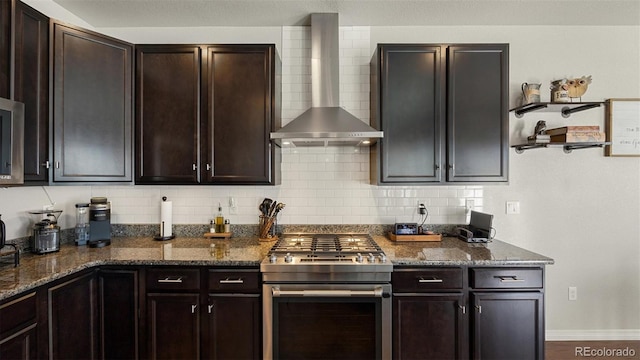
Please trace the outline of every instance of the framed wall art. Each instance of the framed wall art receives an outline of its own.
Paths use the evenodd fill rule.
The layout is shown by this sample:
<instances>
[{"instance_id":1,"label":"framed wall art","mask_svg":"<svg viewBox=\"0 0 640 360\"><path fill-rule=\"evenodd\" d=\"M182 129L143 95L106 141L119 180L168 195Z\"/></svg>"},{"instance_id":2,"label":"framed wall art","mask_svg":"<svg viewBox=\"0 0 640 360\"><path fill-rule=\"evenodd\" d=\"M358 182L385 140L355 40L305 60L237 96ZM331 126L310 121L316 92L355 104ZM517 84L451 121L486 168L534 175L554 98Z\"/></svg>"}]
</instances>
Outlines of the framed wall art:
<instances>
[{"instance_id":1,"label":"framed wall art","mask_svg":"<svg viewBox=\"0 0 640 360\"><path fill-rule=\"evenodd\" d=\"M640 157L640 97L633 99L609 99L605 102L606 108L606 119L605 123L606 129L606 141L612 144L605 146L605 156L631 156Z\"/></svg>"}]
</instances>

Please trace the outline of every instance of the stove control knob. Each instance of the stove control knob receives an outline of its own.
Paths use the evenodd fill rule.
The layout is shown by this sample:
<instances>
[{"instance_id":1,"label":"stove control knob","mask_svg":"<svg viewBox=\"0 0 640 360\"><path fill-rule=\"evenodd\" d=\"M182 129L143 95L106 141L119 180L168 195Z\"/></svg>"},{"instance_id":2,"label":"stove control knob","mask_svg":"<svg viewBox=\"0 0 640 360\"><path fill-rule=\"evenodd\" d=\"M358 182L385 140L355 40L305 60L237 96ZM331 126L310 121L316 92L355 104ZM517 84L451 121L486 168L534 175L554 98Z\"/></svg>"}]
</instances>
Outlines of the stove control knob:
<instances>
[{"instance_id":1,"label":"stove control knob","mask_svg":"<svg viewBox=\"0 0 640 360\"><path fill-rule=\"evenodd\" d=\"M275 254L271 254L269 257L269 262L271 263L275 263L277 260L277 256Z\"/></svg>"},{"instance_id":2,"label":"stove control knob","mask_svg":"<svg viewBox=\"0 0 640 360\"><path fill-rule=\"evenodd\" d=\"M359 253L357 253L356 258L355 257L356 262L361 263L363 262L363 256Z\"/></svg>"},{"instance_id":3,"label":"stove control knob","mask_svg":"<svg viewBox=\"0 0 640 360\"><path fill-rule=\"evenodd\" d=\"M383 253L379 255L380 261L381 263L385 263L387 259L385 254Z\"/></svg>"},{"instance_id":4,"label":"stove control knob","mask_svg":"<svg viewBox=\"0 0 640 360\"><path fill-rule=\"evenodd\" d=\"M376 261L376 257L371 253L369 253L368 260L369 263L375 263Z\"/></svg>"},{"instance_id":5,"label":"stove control knob","mask_svg":"<svg viewBox=\"0 0 640 360\"><path fill-rule=\"evenodd\" d=\"M284 261L287 263L291 263L293 260L293 258L290 253L287 253L284 258Z\"/></svg>"}]
</instances>

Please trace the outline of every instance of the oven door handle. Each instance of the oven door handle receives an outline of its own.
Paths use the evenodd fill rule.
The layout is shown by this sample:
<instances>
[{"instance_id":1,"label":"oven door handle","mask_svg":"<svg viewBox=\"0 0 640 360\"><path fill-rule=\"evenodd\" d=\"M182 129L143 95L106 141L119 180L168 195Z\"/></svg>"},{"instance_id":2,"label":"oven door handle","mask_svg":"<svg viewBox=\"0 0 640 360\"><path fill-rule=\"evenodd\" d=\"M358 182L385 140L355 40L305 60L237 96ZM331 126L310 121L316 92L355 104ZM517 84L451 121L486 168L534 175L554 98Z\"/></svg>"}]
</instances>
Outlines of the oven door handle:
<instances>
[{"instance_id":1,"label":"oven door handle","mask_svg":"<svg viewBox=\"0 0 640 360\"><path fill-rule=\"evenodd\" d=\"M282 290L278 287L272 287L272 296L275 297L374 297L378 298L387 297L390 295L384 293L382 287L377 287L370 290L357 290L339 289L317 290Z\"/></svg>"}]
</instances>

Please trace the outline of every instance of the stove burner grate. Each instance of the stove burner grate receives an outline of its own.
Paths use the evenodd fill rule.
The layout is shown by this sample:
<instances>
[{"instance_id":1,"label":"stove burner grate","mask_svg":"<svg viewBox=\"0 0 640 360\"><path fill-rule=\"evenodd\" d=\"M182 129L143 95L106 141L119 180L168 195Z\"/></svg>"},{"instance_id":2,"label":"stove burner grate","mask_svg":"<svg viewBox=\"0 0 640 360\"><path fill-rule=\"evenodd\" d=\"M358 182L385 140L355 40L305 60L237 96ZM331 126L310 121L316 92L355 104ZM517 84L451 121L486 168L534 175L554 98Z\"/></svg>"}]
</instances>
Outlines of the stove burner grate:
<instances>
[{"instance_id":1,"label":"stove burner grate","mask_svg":"<svg viewBox=\"0 0 640 360\"><path fill-rule=\"evenodd\" d=\"M307 254L356 253L381 253L381 250L369 235L365 234L284 234L272 248L270 253L298 253Z\"/></svg>"}]
</instances>

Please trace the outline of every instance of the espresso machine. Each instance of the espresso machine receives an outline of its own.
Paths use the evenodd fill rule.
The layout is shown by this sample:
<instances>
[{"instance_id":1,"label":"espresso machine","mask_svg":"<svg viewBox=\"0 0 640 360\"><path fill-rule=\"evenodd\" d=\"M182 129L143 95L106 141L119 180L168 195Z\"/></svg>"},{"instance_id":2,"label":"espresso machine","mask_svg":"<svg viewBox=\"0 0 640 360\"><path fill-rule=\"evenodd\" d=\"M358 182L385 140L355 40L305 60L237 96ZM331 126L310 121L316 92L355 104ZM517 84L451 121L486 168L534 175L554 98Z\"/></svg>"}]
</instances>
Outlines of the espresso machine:
<instances>
[{"instance_id":1,"label":"espresso machine","mask_svg":"<svg viewBox=\"0 0 640 360\"><path fill-rule=\"evenodd\" d=\"M111 226L110 217L111 213L110 208L110 203L108 202L106 197L92 197L90 201L89 210L89 226L90 230L87 245L94 248L103 247L111 244Z\"/></svg>"}]
</instances>

